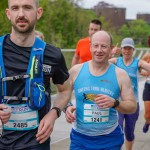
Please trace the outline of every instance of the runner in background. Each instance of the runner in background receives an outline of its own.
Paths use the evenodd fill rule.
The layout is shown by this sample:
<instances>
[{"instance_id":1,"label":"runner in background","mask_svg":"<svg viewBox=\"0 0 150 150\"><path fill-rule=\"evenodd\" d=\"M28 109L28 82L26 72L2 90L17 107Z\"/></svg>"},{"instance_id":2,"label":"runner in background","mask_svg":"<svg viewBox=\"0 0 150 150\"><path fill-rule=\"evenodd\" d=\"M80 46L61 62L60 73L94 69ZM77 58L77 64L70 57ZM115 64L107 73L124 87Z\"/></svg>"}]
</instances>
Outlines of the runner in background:
<instances>
[{"instance_id":1,"label":"runner in background","mask_svg":"<svg viewBox=\"0 0 150 150\"><path fill-rule=\"evenodd\" d=\"M102 25L101 21L97 19L93 19L93 21L92 19L89 25L88 32L88 34L89 36L85 38L79 40L77 44L75 53L72 60L72 66L74 66L76 64L82 63L88 61L92 59L92 56L90 50L90 40L92 35L96 32L102 29Z\"/></svg>"},{"instance_id":2,"label":"runner in background","mask_svg":"<svg viewBox=\"0 0 150 150\"><path fill-rule=\"evenodd\" d=\"M37 38L38 37L42 40L44 41L44 36L42 32L35 30L35 34Z\"/></svg>"},{"instance_id":3,"label":"runner in background","mask_svg":"<svg viewBox=\"0 0 150 150\"><path fill-rule=\"evenodd\" d=\"M121 43L122 57L114 58L110 59L109 61L119 67L125 70L128 74L132 83L132 87L134 91L134 95L136 99L137 105L137 109L135 113L131 114L127 114L119 113L119 123L122 127L124 129L126 140L126 150L132 150L133 145L135 137L134 132L136 123L138 119L139 115L139 105L138 88L138 77L139 71L140 69L144 69L148 71L150 71L150 64L149 64L142 60L138 60L138 59L133 57L133 53L135 49L134 42L132 38L127 38L124 38ZM124 123L125 120L125 125ZM124 125L126 126L123 126Z\"/></svg>"},{"instance_id":4,"label":"runner in background","mask_svg":"<svg viewBox=\"0 0 150 150\"><path fill-rule=\"evenodd\" d=\"M150 123L150 72L148 72L143 69L142 68L140 73L141 75L146 77L146 81L144 87L143 94L143 98L145 110L144 119L145 117L145 123L143 127L143 132L146 133L148 132ZM150 64L150 53L146 53L142 58L142 60Z\"/></svg>"}]
</instances>

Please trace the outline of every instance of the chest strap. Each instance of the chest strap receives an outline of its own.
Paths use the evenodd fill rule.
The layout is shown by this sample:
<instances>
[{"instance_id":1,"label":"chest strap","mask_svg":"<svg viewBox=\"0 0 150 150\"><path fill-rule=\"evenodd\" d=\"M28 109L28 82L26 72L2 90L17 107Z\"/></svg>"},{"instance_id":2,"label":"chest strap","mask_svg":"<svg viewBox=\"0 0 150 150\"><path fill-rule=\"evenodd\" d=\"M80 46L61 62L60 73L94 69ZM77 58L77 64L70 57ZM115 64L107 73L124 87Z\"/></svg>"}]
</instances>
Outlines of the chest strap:
<instances>
[{"instance_id":1,"label":"chest strap","mask_svg":"<svg viewBox=\"0 0 150 150\"><path fill-rule=\"evenodd\" d=\"M2 81L10 81L10 80L14 81L18 79L23 79L30 78L30 74L28 75L19 75L10 77L6 77L2 78Z\"/></svg>"}]
</instances>

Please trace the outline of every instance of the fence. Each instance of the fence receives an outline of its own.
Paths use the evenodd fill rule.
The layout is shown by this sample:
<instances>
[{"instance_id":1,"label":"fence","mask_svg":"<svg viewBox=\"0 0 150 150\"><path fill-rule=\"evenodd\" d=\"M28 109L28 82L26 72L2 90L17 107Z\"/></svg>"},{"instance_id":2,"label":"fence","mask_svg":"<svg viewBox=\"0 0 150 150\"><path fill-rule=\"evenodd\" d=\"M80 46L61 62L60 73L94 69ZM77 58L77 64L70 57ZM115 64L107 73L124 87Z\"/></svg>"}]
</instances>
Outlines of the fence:
<instances>
[{"instance_id":1,"label":"fence","mask_svg":"<svg viewBox=\"0 0 150 150\"><path fill-rule=\"evenodd\" d=\"M150 48L136 48L133 54L133 56L138 58L139 59L146 53L150 52ZM65 57L66 55L66 53L71 53L70 58L69 56L69 61L71 56L73 57L73 55L75 51L75 49L62 49L62 51ZM71 57L71 59L72 59L72 58ZM66 61L67 61L67 60L66 59ZM71 62L70 61L70 63L71 63Z\"/></svg>"},{"instance_id":2,"label":"fence","mask_svg":"<svg viewBox=\"0 0 150 150\"><path fill-rule=\"evenodd\" d=\"M150 48L136 48L136 50L134 52L133 56L138 57L136 58L141 59L142 56L146 53L150 52Z\"/></svg>"}]
</instances>

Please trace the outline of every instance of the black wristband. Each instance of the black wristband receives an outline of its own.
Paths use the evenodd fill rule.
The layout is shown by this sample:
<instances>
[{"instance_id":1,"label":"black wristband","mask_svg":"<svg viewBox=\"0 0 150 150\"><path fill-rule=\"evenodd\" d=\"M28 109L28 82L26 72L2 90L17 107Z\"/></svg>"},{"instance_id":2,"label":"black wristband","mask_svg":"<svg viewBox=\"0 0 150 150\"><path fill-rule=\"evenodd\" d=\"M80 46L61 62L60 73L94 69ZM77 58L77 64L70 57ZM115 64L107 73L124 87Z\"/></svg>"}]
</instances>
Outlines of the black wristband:
<instances>
[{"instance_id":1,"label":"black wristband","mask_svg":"<svg viewBox=\"0 0 150 150\"><path fill-rule=\"evenodd\" d=\"M54 107L50 110L55 109L56 110L58 118L61 116L61 112L60 108L56 107Z\"/></svg>"},{"instance_id":2,"label":"black wristband","mask_svg":"<svg viewBox=\"0 0 150 150\"><path fill-rule=\"evenodd\" d=\"M115 108L118 107L120 103L119 100L115 99L114 106L111 108Z\"/></svg>"}]
</instances>

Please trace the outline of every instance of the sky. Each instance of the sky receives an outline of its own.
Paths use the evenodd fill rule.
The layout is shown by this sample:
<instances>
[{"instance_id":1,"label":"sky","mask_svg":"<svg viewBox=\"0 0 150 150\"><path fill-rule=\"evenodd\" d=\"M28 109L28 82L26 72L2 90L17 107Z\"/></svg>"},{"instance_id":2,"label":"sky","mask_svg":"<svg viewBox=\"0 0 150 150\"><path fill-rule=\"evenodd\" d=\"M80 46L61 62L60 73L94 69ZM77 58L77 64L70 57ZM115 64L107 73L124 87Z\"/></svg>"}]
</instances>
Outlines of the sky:
<instances>
[{"instance_id":1,"label":"sky","mask_svg":"<svg viewBox=\"0 0 150 150\"><path fill-rule=\"evenodd\" d=\"M96 5L97 5L98 2L103 1L107 3L112 4L116 7L126 8L126 19L136 19L136 14L139 13L143 13L150 14L150 0L80 0L80 6L82 6L84 8L91 8Z\"/></svg>"}]
</instances>

